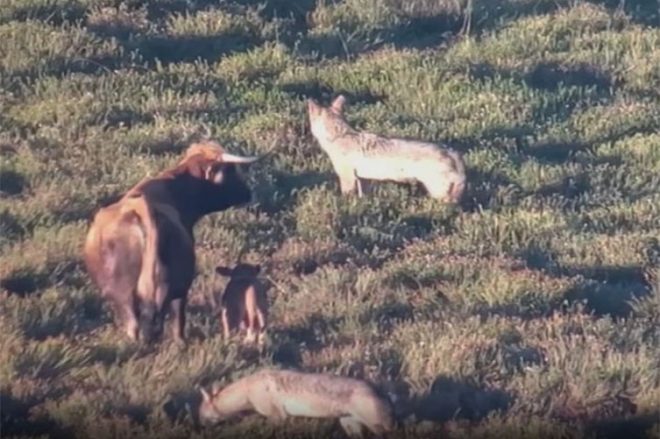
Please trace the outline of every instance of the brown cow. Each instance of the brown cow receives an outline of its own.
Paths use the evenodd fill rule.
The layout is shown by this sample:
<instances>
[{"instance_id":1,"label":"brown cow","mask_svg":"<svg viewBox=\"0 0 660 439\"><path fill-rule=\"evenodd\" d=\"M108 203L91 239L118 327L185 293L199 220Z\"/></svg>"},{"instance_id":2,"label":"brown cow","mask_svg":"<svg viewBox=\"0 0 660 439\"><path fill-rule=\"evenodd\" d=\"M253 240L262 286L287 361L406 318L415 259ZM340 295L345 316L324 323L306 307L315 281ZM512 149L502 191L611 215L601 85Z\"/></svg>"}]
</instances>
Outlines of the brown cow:
<instances>
[{"instance_id":1,"label":"brown cow","mask_svg":"<svg viewBox=\"0 0 660 439\"><path fill-rule=\"evenodd\" d=\"M251 200L253 194L236 165L253 163L260 158L236 156L228 153L217 142L205 141L190 145L179 163L154 177L142 180L115 203L100 209L95 215L84 245L84 262L92 280L100 290L102 297L112 303L117 321L121 321L126 332L132 340L143 339L148 342L159 336L162 332L164 318L169 309L173 319L172 336L178 341L184 340L185 312L188 291L195 275L195 261L193 228L199 219L208 214L244 204Z\"/></svg>"}]
</instances>

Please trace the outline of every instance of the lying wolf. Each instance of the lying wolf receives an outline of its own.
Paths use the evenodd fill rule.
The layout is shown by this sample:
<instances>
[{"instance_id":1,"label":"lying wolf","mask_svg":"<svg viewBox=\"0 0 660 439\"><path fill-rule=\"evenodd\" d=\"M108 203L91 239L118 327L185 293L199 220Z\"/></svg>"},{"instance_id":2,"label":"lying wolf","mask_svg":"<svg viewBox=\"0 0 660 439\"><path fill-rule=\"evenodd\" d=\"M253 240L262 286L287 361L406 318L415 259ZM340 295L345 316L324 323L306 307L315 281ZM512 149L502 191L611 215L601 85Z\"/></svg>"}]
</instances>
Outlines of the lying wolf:
<instances>
[{"instance_id":1,"label":"lying wolf","mask_svg":"<svg viewBox=\"0 0 660 439\"><path fill-rule=\"evenodd\" d=\"M361 380L327 374L271 369L267 368L242 378L220 390L215 390L210 393L200 388L203 399L199 409L199 421L207 425L217 423L246 411L254 411L279 424L289 417L338 418L342 428L351 437L363 437L363 426L378 436L393 430L396 425L392 403L379 397L369 384Z\"/></svg>"},{"instance_id":2,"label":"lying wolf","mask_svg":"<svg viewBox=\"0 0 660 439\"><path fill-rule=\"evenodd\" d=\"M458 203L464 193L466 184L465 164L461 156L457 151L427 142L386 137L353 129L346 121L343 115L346 99L343 95L338 95L329 107L324 107L311 98L307 100L311 131L321 148L327 153L338 176L342 194L357 192L360 197L363 193L362 180L391 181L402 183L421 183L425 188L431 197L448 203Z\"/></svg>"}]
</instances>

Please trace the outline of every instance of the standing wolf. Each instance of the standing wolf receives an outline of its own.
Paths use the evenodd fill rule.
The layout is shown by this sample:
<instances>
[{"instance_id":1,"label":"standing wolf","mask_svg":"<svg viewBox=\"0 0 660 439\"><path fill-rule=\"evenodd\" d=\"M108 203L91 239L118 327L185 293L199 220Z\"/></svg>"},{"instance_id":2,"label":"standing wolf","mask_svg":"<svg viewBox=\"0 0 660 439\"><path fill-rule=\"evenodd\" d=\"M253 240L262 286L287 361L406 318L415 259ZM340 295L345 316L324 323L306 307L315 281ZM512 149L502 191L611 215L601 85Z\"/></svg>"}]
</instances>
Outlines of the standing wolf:
<instances>
[{"instance_id":1,"label":"standing wolf","mask_svg":"<svg viewBox=\"0 0 660 439\"><path fill-rule=\"evenodd\" d=\"M362 195L362 180L392 181L402 183L411 183L418 182L423 185L431 197L448 203L458 203L465 191L466 179L464 161L458 152L432 143L398 138L388 138L375 134L355 130L346 121L343 115L346 99L343 95L338 95L329 107L324 107L311 98L307 100L308 112L312 134L329 157L338 176L342 193L352 193L357 189L358 195Z\"/></svg>"},{"instance_id":2,"label":"standing wolf","mask_svg":"<svg viewBox=\"0 0 660 439\"><path fill-rule=\"evenodd\" d=\"M290 370L281 370L266 368L233 382L221 390L215 390L210 393L201 388L202 402L199 408L199 418L202 423L209 424L217 423L244 412L254 411L274 422L281 422L288 417L338 418L343 429L350 437L363 437L363 425L373 433L380 436L395 429L396 423L391 402L381 398L367 382L351 378L319 373L308 373Z\"/></svg>"}]
</instances>

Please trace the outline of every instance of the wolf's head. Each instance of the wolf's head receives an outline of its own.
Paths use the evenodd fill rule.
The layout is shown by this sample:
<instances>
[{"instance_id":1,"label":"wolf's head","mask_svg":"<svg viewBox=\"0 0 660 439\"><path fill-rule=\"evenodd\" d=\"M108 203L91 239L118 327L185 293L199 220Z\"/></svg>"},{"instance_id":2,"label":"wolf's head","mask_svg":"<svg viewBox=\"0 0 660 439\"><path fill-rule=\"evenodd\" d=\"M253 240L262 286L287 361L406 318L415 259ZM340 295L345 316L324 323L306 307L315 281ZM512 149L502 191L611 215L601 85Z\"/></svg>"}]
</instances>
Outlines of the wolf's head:
<instances>
[{"instance_id":1,"label":"wolf's head","mask_svg":"<svg viewBox=\"0 0 660 439\"><path fill-rule=\"evenodd\" d=\"M315 100L311 98L307 100L308 113L310 124L310 128L313 135L319 142L330 142L347 131L351 129L346 122L343 114L347 98L343 95L338 95L328 107L324 107Z\"/></svg>"},{"instance_id":2,"label":"wolf's head","mask_svg":"<svg viewBox=\"0 0 660 439\"><path fill-rule=\"evenodd\" d=\"M215 400L221 389L217 384L214 384L210 392L201 387L198 388L202 397L198 410L198 414L199 420L202 425L212 425L223 421L227 418L216 405Z\"/></svg>"}]
</instances>

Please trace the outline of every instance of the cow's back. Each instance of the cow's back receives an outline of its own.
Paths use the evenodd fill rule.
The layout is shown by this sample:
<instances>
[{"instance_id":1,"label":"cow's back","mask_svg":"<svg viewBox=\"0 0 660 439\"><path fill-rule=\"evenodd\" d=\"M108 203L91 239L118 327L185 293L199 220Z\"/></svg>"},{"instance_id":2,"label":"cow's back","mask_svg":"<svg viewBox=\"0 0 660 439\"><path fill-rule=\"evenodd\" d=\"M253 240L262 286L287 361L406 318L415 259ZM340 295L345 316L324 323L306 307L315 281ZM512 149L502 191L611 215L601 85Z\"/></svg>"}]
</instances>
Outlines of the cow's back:
<instances>
[{"instance_id":1,"label":"cow's back","mask_svg":"<svg viewBox=\"0 0 660 439\"><path fill-rule=\"evenodd\" d=\"M95 216L87 235L84 247L84 261L87 269L92 279L104 296L109 295L117 297L132 295L135 290L142 268L145 243L144 234L139 216L132 212L122 212L121 201L100 209Z\"/></svg>"}]
</instances>

